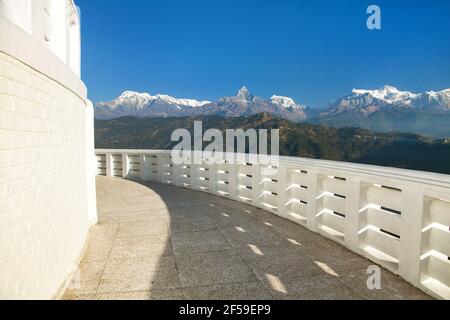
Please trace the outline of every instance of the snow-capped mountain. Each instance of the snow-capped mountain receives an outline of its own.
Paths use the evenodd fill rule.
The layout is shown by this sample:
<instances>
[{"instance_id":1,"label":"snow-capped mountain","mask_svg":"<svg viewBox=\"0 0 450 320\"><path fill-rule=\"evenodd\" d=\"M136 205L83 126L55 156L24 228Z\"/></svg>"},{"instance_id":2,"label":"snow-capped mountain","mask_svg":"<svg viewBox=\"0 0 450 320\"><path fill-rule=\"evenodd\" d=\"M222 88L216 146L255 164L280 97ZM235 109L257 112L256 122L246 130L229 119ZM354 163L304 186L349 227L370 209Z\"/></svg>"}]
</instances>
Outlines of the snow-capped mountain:
<instances>
[{"instance_id":1,"label":"snow-capped mountain","mask_svg":"<svg viewBox=\"0 0 450 320\"><path fill-rule=\"evenodd\" d=\"M387 103L393 103L401 101L406 101L417 98L418 94L415 94L408 91L400 91L396 88L389 85L387 85L380 89L374 90L355 89L351 92L354 96L369 95L377 99L385 101Z\"/></svg>"},{"instance_id":2,"label":"snow-capped mountain","mask_svg":"<svg viewBox=\"0 0 450 320\"><path fill-rule=\"evenodd\" d=\"M255 99L255 95L248 90L246 86L243 86L237 93L235 97L238 99L245 101L252 101Z\"/></svg>"},{"instance_id":3,"label":"snow-capped mountain","mask_svg":"<svg viewBox=\"0 0 450 320\"><path fill-rule=\"evenodd\" d=\"M155 99L149 93L141 93L130 91L124 91L119 97L114 100L110 102L102 102L98 105L108 107L114 110L121 106L125 106L132 109L137 110L141 110L153 100Z\"/></svg>"},{"instance_id":4,"label":"snow-capped mountain","mask_svg":"<svg viewBox=\"0 0 450 320\"><path fill-rule=\"evenodd\" d=\"M430 108L435 108L443 110L447 110L450 111L450 89L446 89L439 92L429 91L431 92L426 92L422 94L415 99L415 103L419 106L426 106Z\"/></svg>"},{"instance_id":5,"label":"snow-capped mountain","mask_svg":"<svg viewBox=\"0 0 450 320\"><path fill-rule=\"evenodd\" d=\"M158 95L153 96L147 93L142 93L131 91L125 91L117 98L109 102L98 102L95 109L97 119L107 119L125 116L134 116L143 117L152 116L157 117L178 116L188 115L191 109L200 107L209 104L209 101L200 101L192 99L178 99L168 95L156 94Z\"/></svg>"},{"instance_id":6,"label":"snow-capped mountain","mask_svg":"<svg viewBox=\"0 0 450 320\"><path fill-rule=\"evenodd\" d=\"M96 104L95 113L97 119L108 119L126 116L149 117L175 117L205 115L214 115L230 117L246 116L266 112L276 116L296 121L302 121L308 118L307 112L308 108L297 103L292 99L288 97L276 96L266 100L256 96L252 93L244 86L237 92L235 96L224 97L214 102L204 101L200 101L192 99L179 99L166 95L157 95L153 96L147 93L139 93L131 91L126 91L117 98L109 102L100 102Z\"/></svg>"},{"instance_id":7,"label":"snow-capped mountain","mask_svg":"<svg viewBox=\"0 0 450 320\"><path fill-rule=\"evenodd\" d=\"M133 109L137 110L141 110L153 102L157 101L164 102L168 104L177 105L181 107L197 107L205 105L211 102L207 101L200 101L192 99L179 99L166 95L158 94L154 96L147 93L142 93L130 91L124 91L119 97L114 100L110 102L100 102L99 105L107 106L114 109L120 106L126 106Z\"/></svg>"},{"instance_id":8,"label":"snow-capped mountain","mask_svg":"<svg viewBox=\"0 0 450 320\"><path fill-rule=\"evenodd\" d=\"M405 131L442 137L450 137L450 89L434 92L414 93L407 91L402 91L392 86L387 85L379 89L354 89L349 94L342 97L330 104L329 108L322 112L305 106L288 97L275 95L268 99L260 98L249 91L246 87L242 87L235 95L221 98L214 102L175 98L167 95L155 95L126 91L117 98L109 102L99 102L95 108L95 118L100 119L112 119L124 116L147 117L186 117L206 115L228 117L250 116L261 113L267 113L277 117L297 122L319 123L336 127L359 127L377 131Z\"/></svg>"},{"instance_id":9,"label":"snow-capped mountain","mask_svg":"<svg viewBox=\"0 0 450 320\"><path fill-rule=\"evenodd\" d=\"M288 119L297 122L303 121L307 119L309 109L305 107L299 108L288 108L271 100L273 99L264 99L256 96L252 93L244 86L234 96L224 97L215 102L196 109L194 114L199 115L217 115L229 117L233 117L248 116L265 112L281 118ZM290 97L284 99L293 101ZM293 105L297 105L294 101Z\"/></svg>"},{"instance_id":10,"label":"snow-capped mountain","mask_svg":"<svg viewBox=\"0 0 450 320\"><path fill-rule=\"evenodd\" d=\"M335 102L331 104L330 108L321 115L324 116L333 116L350 111L359 113L364 116L368 116L376 112L386 108L407 109L421 109L450 110L450 89L437 92L414 93L407 91L401 91L392 86L387 85L380 89L374 90L354 89L352 93L336 100Z\"/></svg>"},{"instance_id":11,"label":"snow-capped mountain","mask_svg":"<svg viewBox=\"0 0 450 320\"><path fill-rule=\"evenodd\" d=\"M450 88L439 92L414 93L407 91L401 91L392 86L383 86L385 87L375 90L354 89L351 94L338 99L330 105L328 109L320 114L320 116L312 121L338 127L360 127L376 131L404 131L413 132L441 137L448 137L450 134Z\"/></svg>"},{"instance_id":12,"label":"snow-capped mountain","mask_svg":"<svg viewBox=\"0 0 450 320\"><path fill-rule=\"evenodd\" d=\"M277 105L281 107L287 108L300 109L305 109L306 107L302 105L297 104L292 98L281 96L274 95L273 97L272 95L271 101L272 103Z\"/></svg>"}]
</instances>

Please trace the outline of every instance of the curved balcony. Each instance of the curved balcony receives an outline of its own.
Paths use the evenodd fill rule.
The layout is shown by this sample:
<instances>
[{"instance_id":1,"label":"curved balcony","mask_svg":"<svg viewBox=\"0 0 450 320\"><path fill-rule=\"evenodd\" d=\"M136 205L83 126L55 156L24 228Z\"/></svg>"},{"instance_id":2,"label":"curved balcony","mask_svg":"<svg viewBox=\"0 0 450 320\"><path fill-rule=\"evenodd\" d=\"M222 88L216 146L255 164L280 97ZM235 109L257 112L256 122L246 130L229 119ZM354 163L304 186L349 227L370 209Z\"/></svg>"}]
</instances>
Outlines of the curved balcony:
<instances>
[{"instance_id":1,"label":"curved balcony","mask_svg":"<svg viewBox=\"0 0 450 320\"><path fill-rule=\"evenodd\" d=\"M206 159L195 165L175 165L169 151L111 150L97 150L98 174L108 177L98 177L99 225L93 230L91 243L81 269L79 288L67 291L66 298L109 298L140 297L149 298L270 298L317 299L338 298L361 299L420 299L428 297L423 291L437 298L450 299L450 178L445 175L364 165L285 157L280 157L275 168L246 162L210 164ZM381 265L381 290L368 290L368 267L374 264ZM123 180L115 178L128 178L136 181ZM196 192L179 187L205 192Z\"/></svg>"}]
</instances>

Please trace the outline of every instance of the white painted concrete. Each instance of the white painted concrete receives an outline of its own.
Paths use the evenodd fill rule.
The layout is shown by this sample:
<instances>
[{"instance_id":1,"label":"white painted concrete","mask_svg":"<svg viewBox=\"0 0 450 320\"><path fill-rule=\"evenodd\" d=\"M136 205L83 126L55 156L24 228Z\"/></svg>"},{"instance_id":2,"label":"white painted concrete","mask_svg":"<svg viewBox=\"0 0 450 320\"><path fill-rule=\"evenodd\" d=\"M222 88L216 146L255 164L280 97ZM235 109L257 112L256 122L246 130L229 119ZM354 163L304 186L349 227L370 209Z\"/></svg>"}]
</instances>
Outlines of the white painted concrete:
<instances>
[{"instance_id":1,"label":"white painted concrete","mask_svg":"<svg viewBox=\"0 0 450 320\"><path fill-rule=\"evenodd\" d=\"M39 43L50 50L60 61L69 66L74 73L79 77L80 75L80 61L81 57L80 46L80 23L78 13L73 0L0 0L0 16L4 17L35 39ZM25 43L27 45L28 39Z\"/></svg>"},{"instance_id":2,"label":"white painted concrete","mask_svg":"<svg viewBox=\"0 0 450 320\"><path fill-rule=\"evenodd\" d=\"M92 104L87 100L86 88L78 76L65 61L67 39L56 33L56 41L49 44L37 35L43 30L36 27L35 19L42 19L42 12L35 13L39 1L16 0L12 1L0 0L0 299L53 299L63 287L65 282L76 269L81 258L90 226L96 222L95 179L92 157L94 149ZM65 28L66 12L74 3L63 0L55 0L50 20Z\"/></svg>"},{"instance_id":3,"label":"white painted concrete","mask_svg":"<svg viewBox=\"0 0 450 320\"><path fill-rule=\"evenodd\" d=\"M200 165L177 165L172 162L169 151L153 150L97 150L97 174L103 175L156 181L210 193L253 205L295 222L309 229L337 242L353 251L378 263L433 296L444 299L450 299L450 176L438 174L366 165L288 157L279 157L278 173L268 175L264 167L258 164L208 164L207 160Z\"/></svg>"}]
</instances>

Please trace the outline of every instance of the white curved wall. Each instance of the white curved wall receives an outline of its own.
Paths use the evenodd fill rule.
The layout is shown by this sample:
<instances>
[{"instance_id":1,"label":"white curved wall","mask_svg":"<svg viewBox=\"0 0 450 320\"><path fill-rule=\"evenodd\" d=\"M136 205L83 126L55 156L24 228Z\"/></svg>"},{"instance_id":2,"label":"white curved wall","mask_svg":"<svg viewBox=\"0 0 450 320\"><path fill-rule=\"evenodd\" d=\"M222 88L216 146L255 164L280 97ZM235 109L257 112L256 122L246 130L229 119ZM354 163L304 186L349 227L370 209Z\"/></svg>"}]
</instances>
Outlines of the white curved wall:
<instances>
[{"instance_id":1,"label":"white curved wall","mask_svg":"<svg viewBox=\"0 0 450 320\"><path fill-rule=\"evenodd\" d=\"M67 280L76 269L83 252L90 225L96 222L94 173L92 164L93 150L93 114L92 105L87 99L85 86L65 62L60 59L41 42L15 23L0 15L0 299L54 299Z\"/></svg>"}]
</instances>

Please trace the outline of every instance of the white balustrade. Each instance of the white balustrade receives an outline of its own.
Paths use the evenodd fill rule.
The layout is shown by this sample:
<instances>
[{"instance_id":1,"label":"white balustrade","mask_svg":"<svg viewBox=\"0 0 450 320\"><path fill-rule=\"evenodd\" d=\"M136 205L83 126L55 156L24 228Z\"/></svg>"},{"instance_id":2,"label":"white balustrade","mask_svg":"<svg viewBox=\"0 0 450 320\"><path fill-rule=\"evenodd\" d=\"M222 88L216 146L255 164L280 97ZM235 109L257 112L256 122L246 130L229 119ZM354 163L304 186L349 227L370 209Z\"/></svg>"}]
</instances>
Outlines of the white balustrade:
<instances>
[{"instance_id":1,"label":"white balustrade","mask_svg":"<svg viewBox=\"0 0 450 320\"><path fill-rule=\"evenodd\" d=\"M258 207L295 222L334 241L390 270L433 296L450 300L450 176L439 174L367 165L279 156L276 170L260 164L240 163L231 164L227 161L211 164L204 158L201 164L174 165L169 151L151 150L96 150L98 174L102 175L154 181L211 193Z\"/></svg>"}]
</instances>

